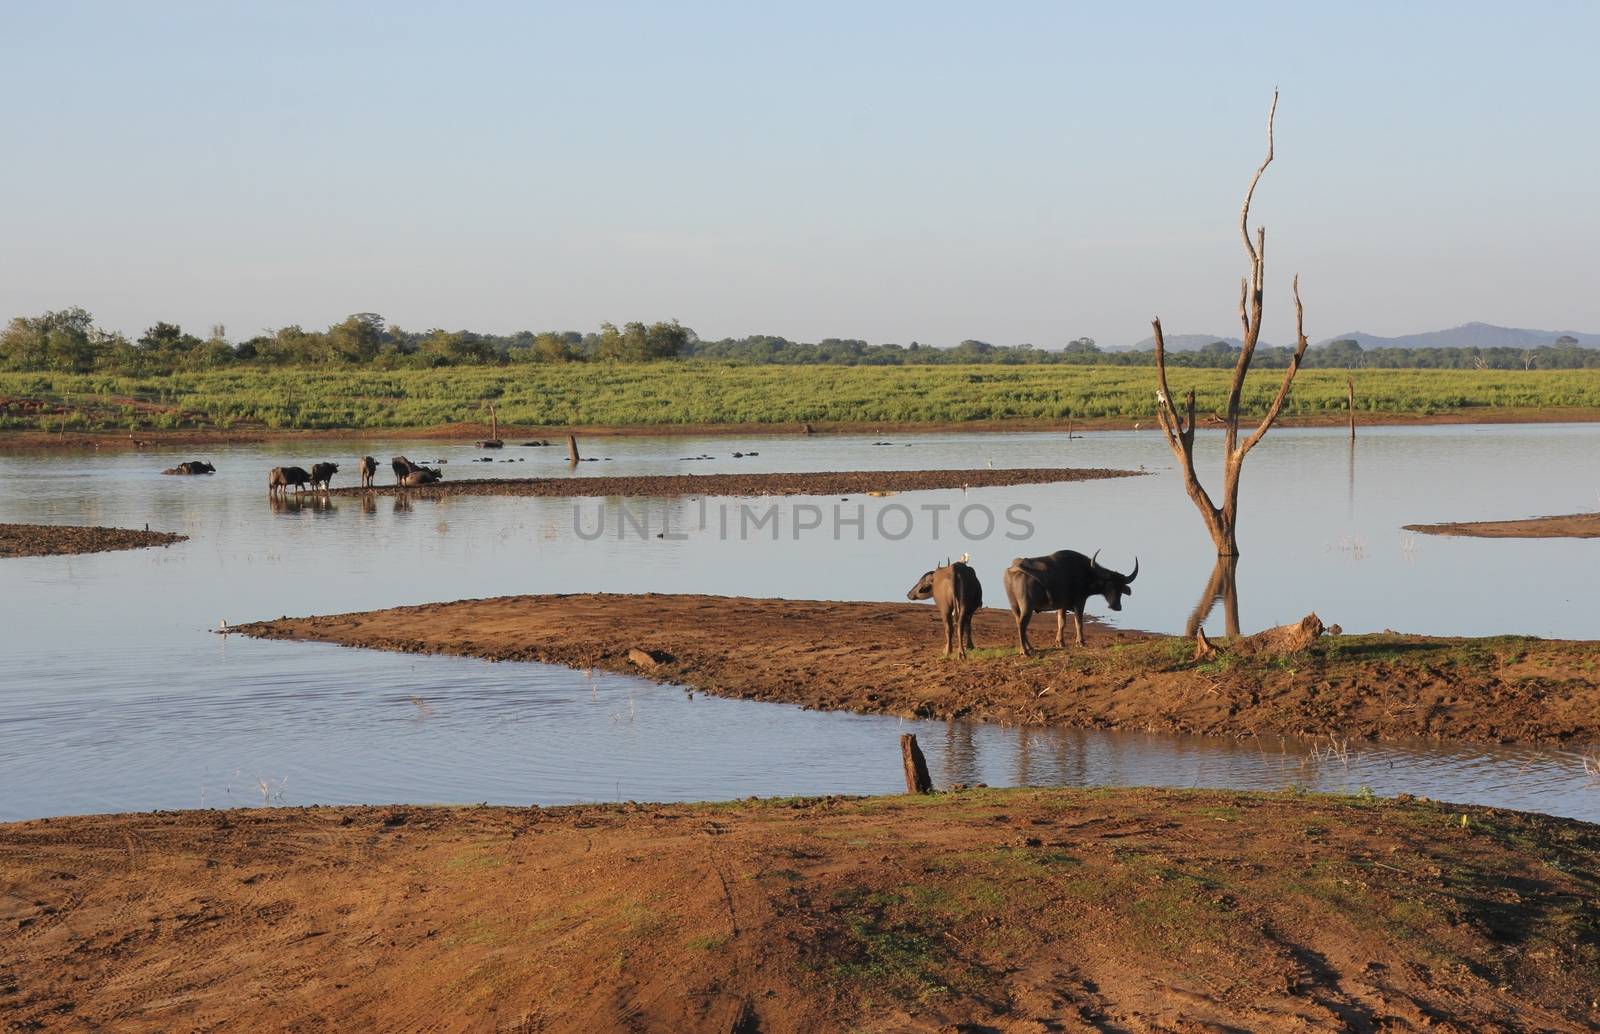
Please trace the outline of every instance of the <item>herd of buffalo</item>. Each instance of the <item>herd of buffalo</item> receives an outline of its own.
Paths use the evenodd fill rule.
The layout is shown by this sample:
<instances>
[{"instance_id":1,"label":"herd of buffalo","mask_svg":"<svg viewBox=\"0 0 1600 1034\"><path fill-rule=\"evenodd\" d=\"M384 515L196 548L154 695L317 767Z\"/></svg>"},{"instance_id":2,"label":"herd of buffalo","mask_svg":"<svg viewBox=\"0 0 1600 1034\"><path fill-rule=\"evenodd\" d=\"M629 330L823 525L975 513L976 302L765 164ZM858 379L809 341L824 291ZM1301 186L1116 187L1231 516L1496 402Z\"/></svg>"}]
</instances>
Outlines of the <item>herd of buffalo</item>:
<instances>
[{"instance_id":1,"label":"herd of buffalo","mask_svg":"<svg viewBox=\"0 0 1600 1034\"><path fill-rule=\"evenodd\" d=\"M1082 619L1088 598L1101 595L1113 611L1120 611L1123 596L1132 596L1131 585L1139 571L1137 558L1131 573L1126 575L1098 565L1098 550L1093 557L1063 549L1047 556L1014 558L1003 579L1009 607L1016 624L1019 654L1031 657L1033 650L1026 631L1034 613L1057 612L1056 646L1064 647L1065 618L1069 610L1074 616L1077 646L1084 646ZM976 573L966 559L939 566L923 575L907 594L909 601L932 599L942 619L945 635L945 657L953 651L963 659L972 648L971 619L982 606L982 588Z\"/></svg>"},{"instance_id":2,"label":"herd of buffalo","mask_svg":"<svg viewBox=\"0 0 1600 1034\"><path fill-rule=\"evenodd\" d=\"M269 474L269 495L284 497L292 487L296 492L307 490L316 491L329 489L332 477L339 469L338 463L320 462L313 465L309 471L300 466L274 467ZM419 486L435 483L442 479L442 469L417 464L403 456L396 456L390 461L397 486ZM373 456L364 456L358 462L361 488L374 487L379 464Z\"/></svg>"}]
</instances>

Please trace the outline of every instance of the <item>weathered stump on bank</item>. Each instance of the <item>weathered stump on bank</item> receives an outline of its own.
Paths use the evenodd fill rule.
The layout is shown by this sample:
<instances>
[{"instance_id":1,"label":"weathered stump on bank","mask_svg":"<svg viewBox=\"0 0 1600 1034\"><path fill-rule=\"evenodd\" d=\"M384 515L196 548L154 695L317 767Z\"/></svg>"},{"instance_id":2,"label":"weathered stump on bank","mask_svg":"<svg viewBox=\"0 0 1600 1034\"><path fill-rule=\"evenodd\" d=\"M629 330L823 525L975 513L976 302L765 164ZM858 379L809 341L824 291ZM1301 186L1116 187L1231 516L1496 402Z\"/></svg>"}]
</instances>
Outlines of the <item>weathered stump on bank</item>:
<instances>
[{"instance_id":1,"label":"weathered stump on bank","mask_svg":"<svg viewBox=\"0 0 1600 1034\"><path fill-rule=\"evenodd\" d=\"M914 734L901 734L900 741L907 794L919 794L932 792L933 787L924 756L920 749Z\"/></svg>"}]
</instances>

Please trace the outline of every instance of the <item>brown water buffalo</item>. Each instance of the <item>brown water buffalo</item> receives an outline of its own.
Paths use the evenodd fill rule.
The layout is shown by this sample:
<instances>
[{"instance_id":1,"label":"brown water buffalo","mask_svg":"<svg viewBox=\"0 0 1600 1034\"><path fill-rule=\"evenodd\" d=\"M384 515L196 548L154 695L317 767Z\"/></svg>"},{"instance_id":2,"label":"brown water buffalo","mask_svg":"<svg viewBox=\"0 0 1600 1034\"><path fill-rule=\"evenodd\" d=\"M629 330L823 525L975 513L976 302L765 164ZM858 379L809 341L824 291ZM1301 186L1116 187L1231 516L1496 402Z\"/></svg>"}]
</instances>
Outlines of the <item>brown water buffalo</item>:
<instances>
[{"instance_id":1,"label":"brown water buffalo","mask_svg":"<svg viewBox=\"0 0 1600 1034\"><path fill-rule=\"evenodd\" d=\"M415 486L431 484L440 481L443 473L437 468L418 467L399 479L399 484L403 486Z\"/></svg>"},{"instance_id":2,"label":"brown water buffalo","mask_svg":"<svg viewBox=\"0 0 1600 1034\"><path fill-rule=\"evenodd\" d=\"M182 476L193 475L205 475L215 473L215 468L211 464L201 461L186 461L174 467L163 470L161 474Z\"/></svg>"},{"instance_id":3,"label":"brown water buffalo","mask_svg":"<svg viewBox=\"0 0 1600 1034\"><path fill-rule=\"evenodd\" d=\"M339 469L337 464L329 462L320 462L313 465L311 472L311 488L316 491L319 487L324 490L330 487L331 478Z\"/></svg>"},{"instance_id":4,"label":"brown water buffalo","mask_svg":"<svg viewBox=\"0 0 1600 1034\"><path fill-rule=\"evenodd\" d=\"M1098 550L1093 558L1067 549L1043 557L1015 558L1003 577L1006 593L1017 626L1019 653L1031 656L1032 648L1027 636L1027 628L1033 614L1055 610L1058 615L1056 645L1063 648L1065 616L1069 610L1074 614L1077 645L1084 646L1082 618L1088 597L1102 595L1112 611L1120 611L1122 597L1132 595L1131 584L1138 574L1137 557L1132 573L1125 575L1097 565Z\"/></svg>"},{"instance_id":5,"label":"brown water buffalo","mask_svg":"<svg viewBox=\"0 0 1600 1034\"><path fill-rule=\"evenodd\" d=\"M289 487L294 487L297 492L303 490L311 481L311 474L303 468L296 466L273 468L269 475L269 494L286 495Z\"/></svg>"},{"instance_id":6,"label":"brown water buffalo","mask_svg":"<svg viewBox=\"0 0 1600 1034\"><path fill-rule=\"evenodd\" d=\"M974 615L982 606L982 588L975 571L962 560L952 564L942 565L924 574L907 594L907 600L933 599L942 619L945 632L945 648L943 656L948 656L954 647L959 658L965 658L967 650L972 649L971 621Z\"/></svg>"},{"instance_id":7,"label":"brown water buffalo","mask_svg":"<svg viewBox=\"0 0 1600 1034\"><path fill-rule=\"evenodd\" d=\"M363 457L359 462L360 487L369 488L373 487L375 477L378 467L378 461L373 457L369 455Z\"/></svg>"}]
</instances>

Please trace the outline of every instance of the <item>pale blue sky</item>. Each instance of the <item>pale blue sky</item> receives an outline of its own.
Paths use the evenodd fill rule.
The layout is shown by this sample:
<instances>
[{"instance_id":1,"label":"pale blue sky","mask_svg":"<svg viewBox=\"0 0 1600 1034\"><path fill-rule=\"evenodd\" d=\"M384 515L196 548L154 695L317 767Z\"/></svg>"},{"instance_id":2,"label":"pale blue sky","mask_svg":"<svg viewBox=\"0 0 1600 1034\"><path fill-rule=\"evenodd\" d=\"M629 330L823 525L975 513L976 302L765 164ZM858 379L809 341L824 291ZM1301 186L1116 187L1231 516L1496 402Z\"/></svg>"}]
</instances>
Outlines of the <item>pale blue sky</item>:
<instances>
[{"instance_id":1,"label":"pale blue sky","mask_svg":"<svg viewBox=\"0 0 1600 1034\"><path fill-rule=\"evenodd\" d=\"M1391 335L1474 321L1599 332L1600 3L1137 4L723 3L634 4L12 3L0 7L0 318L78 303L130 334L163 317L196 330L223 321L235 339L288 322L320 327L356 310L378 311L407 328L592 328L601 320L677 318L709 337L758 333L948 344L967 338L1055 347L1080 334L1118 345L1144 337L1154 314L1173 332L1233 333L1241 254L1235 227L1242 190L1262 151L1268 98L1279 86L1278 158L1258 192L1256 218L1269 226L1269 339L1288 337L1288 278L1299 270L1312 339L1354 329Z\"/></svg>"}]
</instances>

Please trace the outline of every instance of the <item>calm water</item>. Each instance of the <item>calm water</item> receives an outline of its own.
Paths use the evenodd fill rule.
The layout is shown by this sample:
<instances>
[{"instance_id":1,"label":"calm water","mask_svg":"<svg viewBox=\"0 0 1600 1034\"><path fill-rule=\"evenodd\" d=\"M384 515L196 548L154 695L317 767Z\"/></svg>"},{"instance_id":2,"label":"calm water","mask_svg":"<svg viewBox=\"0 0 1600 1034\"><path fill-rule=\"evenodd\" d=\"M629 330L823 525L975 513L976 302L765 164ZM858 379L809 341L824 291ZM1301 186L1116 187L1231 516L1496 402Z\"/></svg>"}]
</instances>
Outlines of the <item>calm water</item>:
<instances>
[{"instance_id":1,"label":"calm water","mask_svg":"<svg viewBox=\"0 0 1600 1034\"><path fill-rule=\"evenodd\" d=\"M1577 751L1425 745L1331 745L1002 728L808 712L779 705L720 700L616 676L208 635L219 622L528 592L661 591L847 599L896 599L933 562L968 551L997 603L1000 572L1012 556L1062 548L1103 549L1102 561L1125 568L1140 556L1138 591L1120 617L1126 626L1179 632L1211 573L1210 547L1155 431L1065 437L1058 435L587 439L584 454L612 458L567 472L561 449L506 449L526 462L481 464L475 449L372 438L284 450L251 446L175 451L0 455L0 521L91 523L185 531L192 540L170 549L0 562L0 820L59 813L272 802L661 800L897 789L899 731L917 731L938 782L1198 785L1408 792L1600 820L1600 788ZM1347 629L1600 638L1593 542L1442 539L1404 533L1402 523L1570 512L1600 508L1600 428L1576 426L1397 428L1365 432L1353 454L1341 432L1277 431L1251 455L1243 486L1239 609L1246 631L1316 612ZM356 455L449 460L446 477L1060 465L1146 468L1150 476L1101 482L864 498L775 501L461 499L398 505L393 497L273 510L263 490L268 466L330 458L347 466L335 483L352 483ZM159 469L185 458L209 458L220 470L211 478L162 478Z\"/></svg>"}]
</instances>

